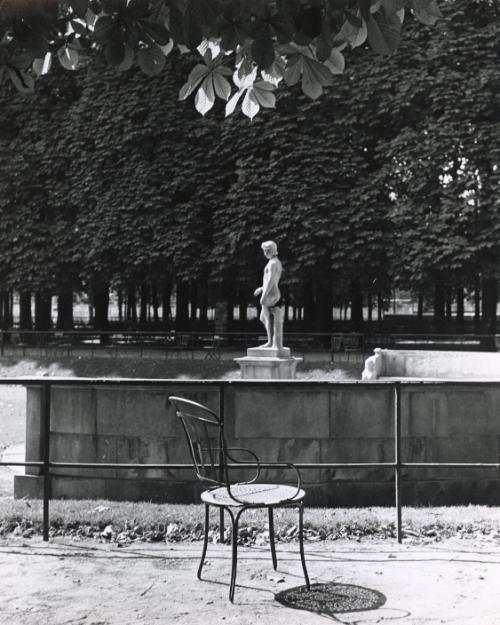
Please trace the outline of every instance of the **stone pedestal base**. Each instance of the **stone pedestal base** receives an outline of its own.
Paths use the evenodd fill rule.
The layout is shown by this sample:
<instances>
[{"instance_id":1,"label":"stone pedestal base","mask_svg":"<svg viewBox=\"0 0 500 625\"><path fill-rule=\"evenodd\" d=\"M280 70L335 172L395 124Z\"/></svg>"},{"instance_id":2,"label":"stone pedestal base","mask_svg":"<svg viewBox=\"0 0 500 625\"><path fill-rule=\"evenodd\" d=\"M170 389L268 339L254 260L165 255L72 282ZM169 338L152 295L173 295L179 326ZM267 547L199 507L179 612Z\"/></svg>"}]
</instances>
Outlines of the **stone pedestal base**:
<instances>
[{"instance_id":1,"label":"stone pedestal base","mask_svg":"<svg viewBox=\"0 0 500 625\"><path fill-rule=\"evenodd\" d=\"M302 358L291 357L290 352L290 348L279 348L281 349L256 347L247 349L247 356L234 359L240 367L241 375L241 379L295 379L297 364L302 361Z\"/></svg>"},{"instance_id":2,"label":"stone pedestal base","mask_svg":"<svg viewBox=\"0 0 500 625\"><path fill-rule=\"evenodd\" d=\"M286 347L278 348L273 348L256 347L252 348L247 348L247 357L254 358L272 358L289 359L291 356L291 352L290 348Z\"/></svg>"}]
</instances>

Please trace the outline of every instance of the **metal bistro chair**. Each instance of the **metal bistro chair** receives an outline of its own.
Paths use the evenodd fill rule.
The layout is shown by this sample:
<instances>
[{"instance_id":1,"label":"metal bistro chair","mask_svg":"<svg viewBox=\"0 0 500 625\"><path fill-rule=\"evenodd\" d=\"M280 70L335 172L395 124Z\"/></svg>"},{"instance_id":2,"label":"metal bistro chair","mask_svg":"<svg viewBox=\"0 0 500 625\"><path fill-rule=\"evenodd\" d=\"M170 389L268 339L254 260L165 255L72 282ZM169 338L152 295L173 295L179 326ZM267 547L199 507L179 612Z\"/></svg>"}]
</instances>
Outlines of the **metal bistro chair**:
<instances>
[{"instance_id":1,"label":"metal bistro chair","mask_svg":"<svg viewBox=\"0 0 500 625\"><path fill-rule=\"evenodd\" d=\"M214 335L211 341L210 345L203 346L203 350L205 351L205 360L210 359L217 361L221 361L221 342L222 340L220 336Z\"/></svg>"},{"instance_id":2,"label":"metal bistro chair","mask_svg":"<svg viewBox=\"0 0 500 625\"><path fill-rule=\"evenodd\" d=\"M362 355L363 349L363 336L360 334L354 334L349 336L348 335L344 336L344 349L347 355L347 359L350 360L350 354L361 353Z\"/></svg>"},{"instance_id":3,"label":"metal bistro chair","mask_svg":"<svg viewBox=\"0 0 500 625\"><path fill-rule=\"evenodd\" d=\"M331 335L330 354L330 360L332 364L334 362L335 354L340 352L344 349L343 336L338 334Z\"/></svg>"},{"instance_id":4,"label":"metal bistro chair","mask_svg":"<svg viewBox=\"0 0 500 625\"><path fill-rule=\"evenodd\" d=\"M238 525L241 514L247 509L268 508L270 544L273 569L277 570L277 560L274 539L273 509L277 507L297 507L299 512L299 534L300 556L307 589L310 588L304 553L303 538L303 500L305 493L301 488L299 470L291 463L272 463L272 467L284 467L291 468L296 472L297 486L292 486L283 484L259 483L260 466L257 456L252 452L244 448L228 448L225 441L222 423L218 415L205 406L187 399L172 396L168 399L175 406L177 416L183 425L197 477L203 482L210 484L209 489L202 492L201 499L205 505L205 524L203 549L197 575L200 580L207 549L209 524L209 510L211 505L228 512L232 522L232 562L229 598L232 603L234 597L237 567L237 553ZM245 482L229 480L229 472L233 469L227 463L252 464L255 469L255 474L251 480ZM235 459L231 453L247 453L251 458L250 462Z\"/></svg>"}]
</instances>

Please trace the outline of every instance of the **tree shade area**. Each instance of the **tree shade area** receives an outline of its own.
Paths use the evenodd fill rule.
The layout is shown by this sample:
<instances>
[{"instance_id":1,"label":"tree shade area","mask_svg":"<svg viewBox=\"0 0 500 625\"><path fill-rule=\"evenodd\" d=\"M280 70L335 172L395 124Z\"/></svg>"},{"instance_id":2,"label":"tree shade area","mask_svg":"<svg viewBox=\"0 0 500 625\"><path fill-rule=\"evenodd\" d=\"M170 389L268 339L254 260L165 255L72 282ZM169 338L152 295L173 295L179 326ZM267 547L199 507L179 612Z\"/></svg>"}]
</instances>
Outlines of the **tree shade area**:
<instances>
[{"instance_id":1,"label":"tree shade area","mask_svg":"<svg viewBox=\"0 0 500 625\"><path fill-rule=\"evenodd\" d=\"M167 58L174 49L198 54L178 95L181 100L195 93L195 108L204 116L218 100L226 102L225 114L230 115L239 104L245 116L253 118L261 108L274 108L276 101L274 91L282 81L288 88L299 84L302 92L314 101L345 67L344 50L368 44L379 55L390 55L398 48L406 10L423 23L432 26L440 16L437 0L79 0L3 0L0 4L0 81L9 79L20 92L33 92L35 78L48 72L55 63L70 71L76 69L96 52L102 53L108 64L121 71L126 71L136 64L146 75L155 76L164 72Z\"/></svg>"},{"instance_id":2,"label":"tree shade area","mask_svg":"<svg viewBox=\"0 0 500 625\"><path fill-rule=\"evenodd\" d=\"M346 70L314 101L297 84L276 92L276 111L263 110L252 122L239 113L224 120L224 102L215 102L213 113L203 120L193 106L175 101L197 56L172 50L162 72L152 77L135 67L119 73L100 58L84 63L77 73L56 66L39 80L34 93L19 94L11 80L0 90L0 247L3 326L10 325L12 290L20 294L22 327L32 327L30 300L35 296L35 328L44 330L50 323L50 296L58 295L61 328L71 328L72 293L84 291L93 298L98 328L105 329L110 287L127 303L129 321L135 323L136 297L140 302L138 322L146 322L145 305L151 301L154 311L176 291L176 327L186 329L206 324L208 305L227 312L230 328L232 310L239 305L242 320L262 273L261 240L275 238L285 267L284 292L306 330L330 331L333 306L350 306L352 324L361 325L363 304L384 300L395 286L410 290L419 301L432 301L436 318L447 318L455 301L457 319L463 318L464 296L472 293L482 305L483 331L494 332L498 295L500 223L499 182L499 146L498 9L495 2L458 0L443 3L443 17L435 26L426 26L409 17L397 54L377 58L365 44L352 49Z\"/></svg>"}]
</instances>

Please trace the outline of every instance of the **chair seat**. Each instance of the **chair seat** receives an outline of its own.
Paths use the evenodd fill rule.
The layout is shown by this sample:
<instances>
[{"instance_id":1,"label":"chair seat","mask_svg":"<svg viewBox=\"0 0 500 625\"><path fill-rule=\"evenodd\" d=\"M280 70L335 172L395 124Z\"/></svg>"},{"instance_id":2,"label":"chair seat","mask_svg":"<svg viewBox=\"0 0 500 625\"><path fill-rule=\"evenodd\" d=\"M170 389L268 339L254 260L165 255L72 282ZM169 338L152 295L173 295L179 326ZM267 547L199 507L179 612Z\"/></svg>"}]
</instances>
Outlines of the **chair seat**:
<instances>
[{"instance_id":1,"label":"chair seat","mask_svg":"<svg viewBox=\"0 0 500 625\"><path fill-rule=\"evenodd\" d=\"M249 506L261 507L277 505L281 503L292 503L299 502L305 497L305 493L301 488L297 493L297 487L279 484L273 484L255 483L253 484L235 484L231 486L231 493L241 501L241 503L231 498L226 487L219 487L215 489L204 491L201 495L202 501L210 505L234 507Z\"/></svg>"}]
</instances>

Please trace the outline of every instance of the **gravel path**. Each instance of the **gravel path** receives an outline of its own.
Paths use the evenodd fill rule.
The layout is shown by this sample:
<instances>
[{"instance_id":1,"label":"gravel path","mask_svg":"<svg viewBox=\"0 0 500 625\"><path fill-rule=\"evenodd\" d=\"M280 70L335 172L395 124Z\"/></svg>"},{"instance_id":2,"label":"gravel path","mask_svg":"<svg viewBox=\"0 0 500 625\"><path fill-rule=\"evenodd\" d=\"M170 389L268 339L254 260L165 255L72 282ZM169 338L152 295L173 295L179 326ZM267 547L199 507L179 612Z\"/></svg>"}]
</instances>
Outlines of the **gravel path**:
<instances>
[{"instance_id":1,"label":"gravel path","mask_svg":"<svg viewBox=\"0 0 500 625\"><path fill-rule=\"evenodd\" d=\"M279 604L273 594L285 589L303 585L297 544L278 545L278 572L272 571L268 547L240 548L237 585L234 606L227 599L231 549L227 546L209 545L203 583L197 580L196 573L201 544L134 544L122 547L88 541L55 540L47 544L39 540L10 539L0 542L1 595L0 622L12 625L154 625L210 625L217 622L229 625L316 625L332 619L330 615L292 609ZM500 621L500 545L450 539L433 545L398 544L387 541L339 541L307 544L306 555L312 583L328 584L332 602L359 587L361 611L334 613L334 622L362 625L392 621L402 625L498 625ZM379 596L378 607L369 610L368 596ZM323 608L317 603L310 608Z\"/></svg>"}]
</instances>

